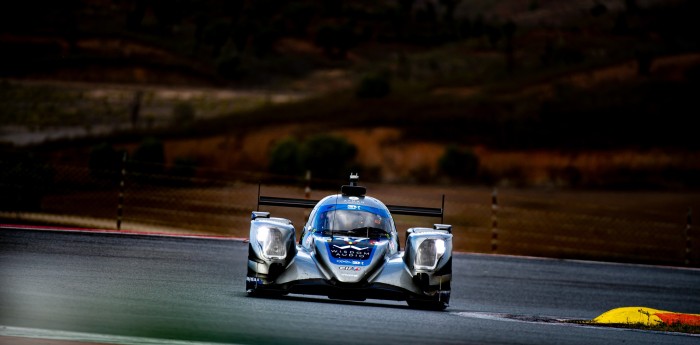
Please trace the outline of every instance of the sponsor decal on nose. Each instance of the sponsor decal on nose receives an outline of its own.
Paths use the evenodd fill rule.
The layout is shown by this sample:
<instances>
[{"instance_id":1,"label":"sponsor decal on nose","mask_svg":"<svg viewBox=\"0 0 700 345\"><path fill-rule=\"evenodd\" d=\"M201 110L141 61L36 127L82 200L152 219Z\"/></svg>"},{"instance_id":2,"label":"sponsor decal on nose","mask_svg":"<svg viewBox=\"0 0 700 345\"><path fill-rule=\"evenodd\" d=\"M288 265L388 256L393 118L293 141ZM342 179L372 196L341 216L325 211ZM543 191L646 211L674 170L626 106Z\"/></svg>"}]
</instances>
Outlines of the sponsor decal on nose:
<instances>
[{"instance_id":1,"label":"sponsor decal on nose","mask_svg":"<svg viewBox=\"0 0 700 345\"><path fill-rule=\"evenodd\" d=\"M361 267L351 266L340 266L339 269L343 271L360 271L361 269Z\"/></svg>"}]
</instances>

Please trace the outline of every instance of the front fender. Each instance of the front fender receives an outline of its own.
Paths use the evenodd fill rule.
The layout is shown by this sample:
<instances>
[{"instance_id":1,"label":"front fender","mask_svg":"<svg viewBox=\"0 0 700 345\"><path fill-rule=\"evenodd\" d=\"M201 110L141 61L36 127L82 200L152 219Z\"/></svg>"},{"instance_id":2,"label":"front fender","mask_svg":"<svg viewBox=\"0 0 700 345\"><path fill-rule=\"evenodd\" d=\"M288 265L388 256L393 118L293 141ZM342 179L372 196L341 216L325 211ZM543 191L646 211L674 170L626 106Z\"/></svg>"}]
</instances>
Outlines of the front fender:
<instances>
[{"instance_id":1,"label":"front fender","mask_svg":"<svg viewBox=\"0 0 700 345\"><path fill-rule=\"evenodd\" d=\"M449 230L422 228L411 228L407 232L404 260L405 265L417 284L421 285L425 289L433 290L429 286L443 286L451 280L452 268L452 235Z\"/></svg>"},{"instance_id":2,"label":"front fender","mask_svg":"<svg viewBox=\"0 0 700 345\"><path fill-rule=\"evenodd\" d=\"M251 222L250 230L248 264L249 269L256 274L256 276L264 275L267 280L272 280L284 270L292 261L297 253L297 249L295 243L295 230L290 220L279 218L271 218L267 212L254 212Z\"/></svg>"}]
</instances>

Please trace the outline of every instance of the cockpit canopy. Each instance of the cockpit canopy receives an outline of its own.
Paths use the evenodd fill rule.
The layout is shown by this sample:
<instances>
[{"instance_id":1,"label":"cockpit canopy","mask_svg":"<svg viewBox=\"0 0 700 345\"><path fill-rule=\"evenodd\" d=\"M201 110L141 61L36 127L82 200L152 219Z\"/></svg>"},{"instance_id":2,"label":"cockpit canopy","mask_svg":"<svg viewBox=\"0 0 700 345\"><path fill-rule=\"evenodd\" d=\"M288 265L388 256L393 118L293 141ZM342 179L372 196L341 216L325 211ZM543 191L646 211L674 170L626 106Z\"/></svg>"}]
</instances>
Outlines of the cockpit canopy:
<instances>
[{"instance_id":1,"label":"cockpit canopy","mask_svg":"<svg viewBox=\"0 0 700 345\"><path fill-rule=\"evenodd\" d=\"M311 228L317 231L333 231L344 232L363 229L369 229L380 230L387 234L392 234L395 228L392 218L386 209L364 205L346 204L328 204L319 207L313 215L309 224Z\"/></svg>"}]
</instances>

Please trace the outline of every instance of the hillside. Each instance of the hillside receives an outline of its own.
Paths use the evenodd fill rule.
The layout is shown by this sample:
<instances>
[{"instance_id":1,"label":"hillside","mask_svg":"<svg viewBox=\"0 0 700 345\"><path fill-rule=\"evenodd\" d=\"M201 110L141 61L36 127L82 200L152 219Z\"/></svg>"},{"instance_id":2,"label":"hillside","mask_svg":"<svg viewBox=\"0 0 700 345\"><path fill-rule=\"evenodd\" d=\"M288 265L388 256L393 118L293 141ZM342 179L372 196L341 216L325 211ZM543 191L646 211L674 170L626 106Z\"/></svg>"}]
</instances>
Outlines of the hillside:
<instances>
[{"instance_id":1,"label":"hillside","mask_svg":"<svg viewBox=\"0 0 700 345\"><path fill-rule=\"evenodd\" d=\"M2 51L5 62L0 69L0 120L5 135L53 132L77 133L83 139L54 141L30 149L48 153L61 162L86 162L91 147L101 142L132 150L144 137L155 136L164 141L168 165L183 157L207 169L267 171L269 151L284 138L302 141L319 133L330 133L347 139L358 148L355 164L387 181L437 182L456 179L442 171L439 161L448 146L469 151L478 158L480 169L465 180L479 183L558 184L569 186L693 186L698 170L696 131L690 124L695 113L700 60L696 1L485 1L283 2L177 1L77 1L40 8L32 1L9 5L2 15ZM133 103L139 103L139 114L134 120Z\"/></svg>"}]
</instances>

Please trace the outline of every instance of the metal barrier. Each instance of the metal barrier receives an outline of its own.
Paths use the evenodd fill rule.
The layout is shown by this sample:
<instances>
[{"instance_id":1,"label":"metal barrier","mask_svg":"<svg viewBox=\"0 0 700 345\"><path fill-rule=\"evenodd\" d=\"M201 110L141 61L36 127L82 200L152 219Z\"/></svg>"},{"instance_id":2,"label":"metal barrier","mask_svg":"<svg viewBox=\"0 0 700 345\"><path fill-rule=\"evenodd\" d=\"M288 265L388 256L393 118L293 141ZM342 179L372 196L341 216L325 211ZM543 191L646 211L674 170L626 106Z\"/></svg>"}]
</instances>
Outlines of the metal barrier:
<instances>
[{"instance_id":1,"label":"metal barrier","mask_svg":"<svg viewBox=\"0 0 700 345\"><path fill-rule=\"evenodd\" d=\"M692 229L690 208L700 201L699 193L580 191L499 188L497 194L493 188L473 186L417 186L362 183L368 187L368 194L378 198L386 203L422 207L439 207L441 195L445 195L445 222L453 225L455 251L459 251L629 262L673 265L700 266L700 252L692 249L692 243L698 243L698 235ZM12 222L17 220L68 223L77 225L129 229L137 226L247 237L250 212L256 208L259 181L267 181L262 186L264 195L283 197L318 199L338 191L310 189L308 180L243 172L213 171L198 170L191 174L168 173L175 170L163 166L153 170L161 173L137 173L148 169L125 168L121 171L94 171L87 167L54 165L50 167L11 167L1 161L0 192L0 222ZM305 210L267 206L273 215L291 219L298 228L305 222ZM400 233L412 226L432 226L432 218L394 215Z\"/></svg>"}]
</instances>

